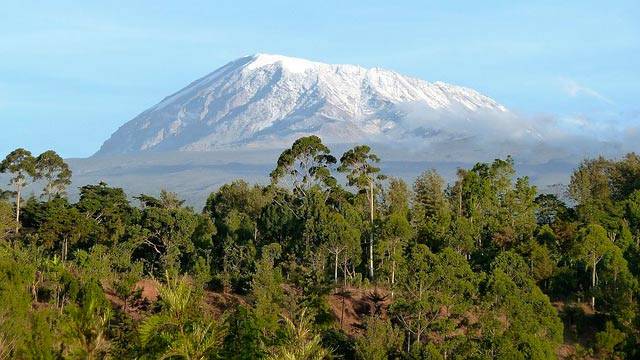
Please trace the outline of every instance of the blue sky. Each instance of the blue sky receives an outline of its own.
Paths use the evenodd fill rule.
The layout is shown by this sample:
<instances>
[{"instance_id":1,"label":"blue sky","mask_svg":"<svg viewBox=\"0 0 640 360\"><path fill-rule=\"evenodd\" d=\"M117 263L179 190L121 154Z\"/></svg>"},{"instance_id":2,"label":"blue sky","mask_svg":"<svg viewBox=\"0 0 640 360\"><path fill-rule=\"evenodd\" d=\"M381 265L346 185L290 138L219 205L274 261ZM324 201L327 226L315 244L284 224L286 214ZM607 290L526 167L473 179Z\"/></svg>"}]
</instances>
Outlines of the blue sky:
<instances>
[{"instance_id":1,"label":"blue sky","mask_svg":"<svg viewBox=\"0 0 640 360\"><path fill-rule=\"evenodd\" d=\"M640 4L637 0L600 2L580 1L480 1L302 1L63 1L47 2L22 0L4 3L0 19L0 150L3 154L20 145L36 153L52 147L68 158L91 155L115 129L164 97L231 60L257 52L274 53L333 63L353 63L368 67L379 66L431 81L439 80L475 88L517 112L581 119L612 126L640 124Z\"/></svg>"}]
</instances>

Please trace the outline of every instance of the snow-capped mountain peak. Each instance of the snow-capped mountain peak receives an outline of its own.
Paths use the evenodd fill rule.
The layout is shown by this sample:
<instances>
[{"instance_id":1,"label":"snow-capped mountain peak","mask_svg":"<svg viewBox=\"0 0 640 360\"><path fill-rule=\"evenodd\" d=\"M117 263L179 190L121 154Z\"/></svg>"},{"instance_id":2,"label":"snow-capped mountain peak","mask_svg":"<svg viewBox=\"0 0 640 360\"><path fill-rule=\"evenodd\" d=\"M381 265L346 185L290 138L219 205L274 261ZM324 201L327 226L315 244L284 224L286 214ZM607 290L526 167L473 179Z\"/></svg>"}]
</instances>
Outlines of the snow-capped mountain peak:
<instances>
[{"instance_id":1,"label":"snow-capped mountain peak","mask_svg":"<svg viewBox=\"0 0 640 360\"><path fill-rule=\"evenodd\" d=\"M303 73L311 69L319 67L324 64L318 62L314 62L309 60L279 55L277 55L259 53L250 57L253 59L245 67L245 69L251 71L266 66L272 65L279 66L288 71L294 73Z\"/></svg>"},{"instance_id":2,"label":"snow-capped mountain peak","mask_svg":"<svg viewBox=\"0 0 640 360\"><path fill-rule=\"evenodd\" d=\"M485 113L507 114L508 110L494 100L471 89L439 82L432 83L380 68L368 69L353 65L335 65L279 55L258 54L240 58L225 65L163 100L121 127L103 145L98 154L102 155L148 151L203 151L242 147L283 147L299 136L317 133L326 143L391 142L410 139L429 142L436 138L453 138L467 135L462 128L451 131L446 127L450 119L473 122L474 114Z\"/></svg>"}]
</instances>

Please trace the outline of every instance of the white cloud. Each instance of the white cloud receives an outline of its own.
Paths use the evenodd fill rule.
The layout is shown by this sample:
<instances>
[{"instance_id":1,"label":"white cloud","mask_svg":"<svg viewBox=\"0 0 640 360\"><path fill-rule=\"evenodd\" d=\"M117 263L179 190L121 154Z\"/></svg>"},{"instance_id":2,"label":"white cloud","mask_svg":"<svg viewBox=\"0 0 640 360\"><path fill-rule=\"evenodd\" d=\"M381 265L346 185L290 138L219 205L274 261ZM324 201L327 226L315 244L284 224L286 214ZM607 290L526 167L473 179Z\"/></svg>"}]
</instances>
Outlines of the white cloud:
<instances>
[{"instance_id":1,"label":"white cloud","mask_svg":"<svg viewBox=\"0 0 640 360\"><path fill-rule=\"evenodd\" d=\"M464 161L468 162L487 161L497 157L512 155L517 159L531 164L560 160L576 163L585 158L600 155L613 157L631 151L640 135L640 128L625 127L616 121L600 119L596 116L577 114L570 116L542 115L535 116L510 112L481 111L471 112L460 109L445 111L429 109L420 104L404 104L397 109L406 115L391 132L384 135L391 135L397 147L404 149L413 149L432 160L443 161Z\"/></svg>"},{"instance_id":2,"label":"white cloud","mask_svg":"<svg viewBox=\"0 0 640 360\"><path fill-rule=\"evenodd\" d=\"M561 78L562 87L566 94L572 97L586 96L598 99L608 104L613 105L614 103L612 100L593 89L583 85L579 83L574 80L566 78Z\"/></svg>"}]
</instances>

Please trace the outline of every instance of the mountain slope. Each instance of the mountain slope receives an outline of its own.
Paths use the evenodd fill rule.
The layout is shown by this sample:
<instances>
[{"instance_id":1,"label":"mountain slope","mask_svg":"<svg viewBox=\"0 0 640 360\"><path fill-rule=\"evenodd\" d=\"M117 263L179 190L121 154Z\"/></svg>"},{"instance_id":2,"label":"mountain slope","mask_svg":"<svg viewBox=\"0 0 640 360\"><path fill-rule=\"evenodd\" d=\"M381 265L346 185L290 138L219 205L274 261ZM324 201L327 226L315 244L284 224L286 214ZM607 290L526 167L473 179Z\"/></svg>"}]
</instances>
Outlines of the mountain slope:
<instances>
[{"instance_id":1,"label":"mountain slope","mask_svg":"<svg viewBox=\"0 0 640 360\"><path fill-rule=\"evenodd\" d=\"M287 146L295 138L313 133L321 136L326 143L377 142L391 144L400 140L415 139L421 141L439 139L454 140L475 135L464 133L464 127L480 114L504 115L509 113L505 107L473 90L440 82L433 83L404 76L392 71L377 68L367 69L352 65L332 65L276 55L259 54L235 60L168 97L121 127L103 145L96 155L110 155L154 151L208 151L239 148L277 148ZM446 127L451 118L459 124L453 129Z\"/></svg>"}]
</instances>

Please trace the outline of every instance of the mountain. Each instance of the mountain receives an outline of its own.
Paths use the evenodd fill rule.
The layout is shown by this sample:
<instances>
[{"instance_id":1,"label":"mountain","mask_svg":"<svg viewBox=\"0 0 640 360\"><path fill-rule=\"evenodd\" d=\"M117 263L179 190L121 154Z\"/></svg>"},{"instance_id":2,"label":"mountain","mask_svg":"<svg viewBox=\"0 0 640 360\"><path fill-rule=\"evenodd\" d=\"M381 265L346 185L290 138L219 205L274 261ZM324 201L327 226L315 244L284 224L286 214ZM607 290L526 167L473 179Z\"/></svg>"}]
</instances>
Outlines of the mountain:
<instances>
[{"instance_id":1,"label":"mountain","mask_svg":"<svg viewBox=\"0 0 640 360\"><path fill-rule=\"evenodd\" d=\"M209 194L223 184L241 178L251 182L266 183L279 154L298 137L311 134L319 135L337 157L355 143L367 143L382 158L381 167L383 171L411 182L422 171L434 167L448 180L454 180L458 167L471 167L476 162L513 155L520 174L527 175L541 190L567 181L571 168L593 148L603 154L609 145L583 137L564 134L553 118L522 116L472 89L438 82L433 83L378 68L368 69L352 65L333 65L277 55L258 54L235 60L168 97L125 124L106 141L95 156L85 159L69 159L75 175L72 188L103 181L113 186L123 187L129 195L156 194L163 189L175 191L190 204L200 208Z\"/></svg>"},{"instance_id":2,"label":"mountain","mask_svg":"<svg viewBox=\"0 0 640 360\"><path fill-rule=\"evenodd\" d=\"M368 69L352 65L334 65L278 55L257 54L232 61L163 100L122 126L103 145L96 155L101 156L165 151L216 151L242 148L247 149L283 148L302 135L315 134L321 136L326 143L348 143L361 142L391 144L415 140L419 143L442 141L456 141L478 135L466 130L478 127L473 122L484 121L489 113L491 118L510 119L508 110L494 100L471 89L439 82L432 83L379 68ZM515 132L530 134L535 131L525 126L512 126Z\"/></svg>"}]
</instances>

